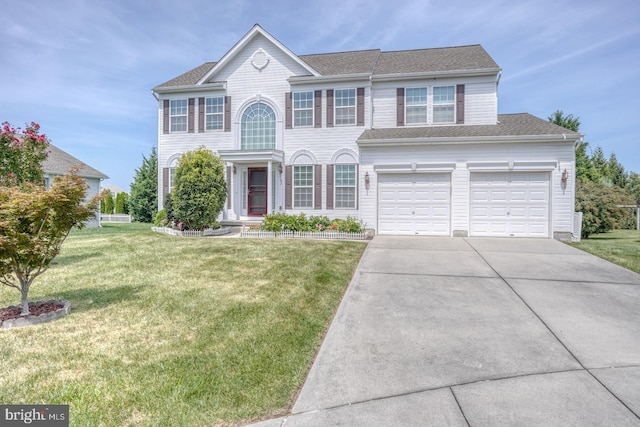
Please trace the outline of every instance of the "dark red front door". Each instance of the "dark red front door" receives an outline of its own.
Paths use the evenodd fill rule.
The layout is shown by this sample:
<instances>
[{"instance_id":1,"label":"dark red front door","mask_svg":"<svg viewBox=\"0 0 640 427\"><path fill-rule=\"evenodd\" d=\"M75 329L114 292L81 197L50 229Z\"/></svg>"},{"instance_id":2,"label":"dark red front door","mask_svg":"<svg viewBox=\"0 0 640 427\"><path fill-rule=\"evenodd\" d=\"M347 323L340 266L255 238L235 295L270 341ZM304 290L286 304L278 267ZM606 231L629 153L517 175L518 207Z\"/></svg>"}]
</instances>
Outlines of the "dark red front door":
<instances>
[{"instance_id":1,"label":"dark red front door","mask_svg":"<svg viewBox=\"0 0 640 427\"><path fill-rule=\"evenodd\" d=\"M248 168L248 215L253 216L261 216L267 213L267 168Z\"/></svg>"}]
</instances>

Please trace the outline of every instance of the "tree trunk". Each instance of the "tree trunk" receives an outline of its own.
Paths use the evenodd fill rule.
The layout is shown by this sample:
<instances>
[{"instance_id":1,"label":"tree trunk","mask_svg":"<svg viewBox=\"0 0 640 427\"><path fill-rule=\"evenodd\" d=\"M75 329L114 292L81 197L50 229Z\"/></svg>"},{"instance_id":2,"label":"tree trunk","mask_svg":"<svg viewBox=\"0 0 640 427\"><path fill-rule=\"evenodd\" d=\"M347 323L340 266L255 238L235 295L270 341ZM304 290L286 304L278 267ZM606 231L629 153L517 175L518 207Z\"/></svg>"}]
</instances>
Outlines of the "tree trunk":
<instances>
[{"instance_id":1,"label":"tree trunk","mask_svg":"<svg viewBox=\"0 0 640 427\"><path fill-rule=\"evenodd\" d=\"M23 285L21 288L21 303L22 307L21 316L26 316L30 315L28 300L28 297L29 285Z\"/></svg>"}]
</instances>

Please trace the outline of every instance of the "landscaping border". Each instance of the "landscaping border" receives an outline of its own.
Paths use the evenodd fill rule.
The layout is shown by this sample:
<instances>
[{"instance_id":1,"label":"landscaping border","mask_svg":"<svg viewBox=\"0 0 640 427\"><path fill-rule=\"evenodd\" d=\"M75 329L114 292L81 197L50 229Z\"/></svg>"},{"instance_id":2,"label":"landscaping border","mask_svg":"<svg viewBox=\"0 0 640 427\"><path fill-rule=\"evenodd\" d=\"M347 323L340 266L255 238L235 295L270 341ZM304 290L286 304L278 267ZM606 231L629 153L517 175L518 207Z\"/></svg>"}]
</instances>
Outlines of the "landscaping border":
<instances>
[{"instance_id":1,"label":"landscaping border","mask_svg":"<svg viewBox=\"0 0 640 427\"><path fill-rule=\"evenodd\" d=\"M253 230L243 228L240 233L240 237L255 238L282 238L305 239L341 240L366 240L370 238L370 233L366 231L357 233L334 231L301 232L299 231L288 231L274 232L262 230Z\"/></svg>"},{"instance_id":2,"label":"landscaping border","mask_svg":"<svg viewBox=\"0 0 640 427\"><path fill-rule=\"evenodd\" d=\"M176 236L185 237L210 237L224 235L231 233L231 227L223 227L216 229L192 230L178 230L168 227L151 227L152 231Z\"/></svg>"},{"instance_id":3,"label":"landscaping border","mask_svg":"<svg viewBox=\"0 0 640 427\"><path fill-rule=\"evenodd\" d=\"M63 307L57 310L36 316L31 315L24 317L15 318L6 320L0 323L0 329L7 329L16 328L33 325L49 322L65 316L71 312L71 304L69 301L61 300L46 300L39 301L33 302L33 304L45 303L49 302L62 303ZM8 308L16 308L16 306L11 306Z\"/></svg>"}]
</instances>

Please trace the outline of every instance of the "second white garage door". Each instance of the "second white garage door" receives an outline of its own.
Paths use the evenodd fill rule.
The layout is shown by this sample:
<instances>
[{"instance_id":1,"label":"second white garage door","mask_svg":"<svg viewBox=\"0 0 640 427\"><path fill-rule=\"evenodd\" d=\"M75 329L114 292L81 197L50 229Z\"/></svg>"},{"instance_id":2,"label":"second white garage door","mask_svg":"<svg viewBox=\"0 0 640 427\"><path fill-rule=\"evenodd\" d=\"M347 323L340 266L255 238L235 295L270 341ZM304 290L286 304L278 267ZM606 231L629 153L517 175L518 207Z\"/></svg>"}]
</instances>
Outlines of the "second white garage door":
<instances>
[{"instance_id":1,"label":"second white garage door","mask_svg":"<svg viewBox=\"0 0 640 427\"><path fill-rule=\"evenodd\" d=\"M378 174L378 234L419 235L450 235L451 195L451 173L411 173L407 174Z\"/></svg>"},{"instance_id":2,"label":"second white garage door","mask_svg":"<svg viewBox=\"0 0 640 427\"><path fill-rule=\"evenodd\" d=\"M535 237L549 237L549 172L500 172L498 173L471 173L470 228L470 236L476 236Z\"/></svg>"}]
</instances>

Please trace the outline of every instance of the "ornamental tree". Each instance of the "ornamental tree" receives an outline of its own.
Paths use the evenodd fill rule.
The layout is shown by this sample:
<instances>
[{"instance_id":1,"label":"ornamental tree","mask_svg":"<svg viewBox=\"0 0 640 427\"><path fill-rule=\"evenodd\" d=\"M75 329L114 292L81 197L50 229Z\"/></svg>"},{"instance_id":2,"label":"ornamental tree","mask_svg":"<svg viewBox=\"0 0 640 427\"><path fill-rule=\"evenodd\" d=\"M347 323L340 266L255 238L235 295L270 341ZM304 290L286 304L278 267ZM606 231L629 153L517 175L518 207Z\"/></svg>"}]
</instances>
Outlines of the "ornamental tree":
<instances>
[{"instance_id":1,"label":"ornamental tree","mask_svg":"<svg viewBox=\"0 0 640 427\"><path fill-rule=\"evenodd\" d=\"M185 153L181 158L176 168L172 192L171 194L175 216L182 222L187 229L201 230L216 223L217 218L223 208L227 194L224 173L224 164L221 157L215 155L210 151L201 146L199 149Z\"/></svg>"},{"instance_id":2,"label":"ornamental tree","mask_svg":"<svg viewBox=\"0 0 640 427\"><path fill-rule=\"evenodd\" d=\"M43 163L47 156L48 141L46 135L39 133L40 126L33 122L24 129L12 127L8 122L3 122L0 131L0 186L18 186L28 183L43 183Z\"/></svg>"},{"instance_id":3,"label":"ornamental tree","mask_svg":"<svg viewBox=\"0 0 640 427\"><path fill-rule=\"evenodd\" d=\"M74 173L54 178L53 184L48 191L39 184L26 184L21 187L0 186L0 284L17 289L21 294L22 315L29 315L28 292L34 280L48 269L53 259L59 254L61 247L73 226L82 228L84 222L94 215L98 207L98 199L94 198L85 204L86 190L87 186L85 181Z\"/></svg>"}]
</instances>

